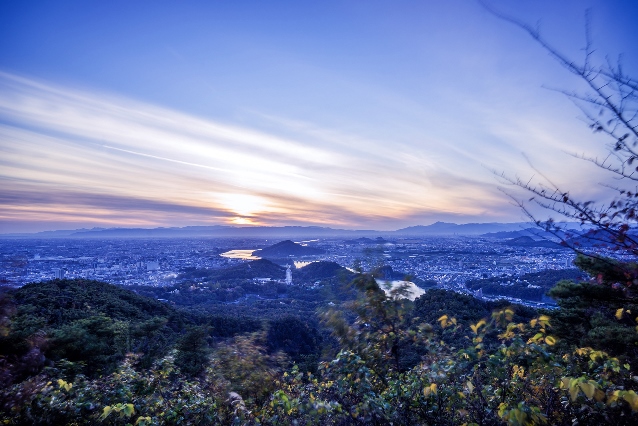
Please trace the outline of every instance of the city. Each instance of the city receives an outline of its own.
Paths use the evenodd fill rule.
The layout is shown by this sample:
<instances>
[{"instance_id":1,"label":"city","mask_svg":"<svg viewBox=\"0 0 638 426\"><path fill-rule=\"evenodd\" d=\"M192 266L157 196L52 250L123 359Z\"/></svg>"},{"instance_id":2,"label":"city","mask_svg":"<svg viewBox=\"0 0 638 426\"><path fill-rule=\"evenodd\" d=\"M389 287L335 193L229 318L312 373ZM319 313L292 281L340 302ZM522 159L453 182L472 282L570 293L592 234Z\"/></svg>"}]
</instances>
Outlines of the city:
<instances>
[{"instance_id":1,"label":"city","mask_svg":"<svg viewBox=\"0 0 638 426\"><path fill-rule=\"evenodd\" d=\"M190 270L219 270L259 258L258 252L251 256L251 252L271 245L277 241L272 239L206 238L166 239L0 239L0 256L1 260L0 281L5 286L18 287L31 282L37 282L60 278L84 278L127 286L171 287L189 281L182 272ZM319 261L334 262L345 268L355 268L367 272L379 267L385 266L426 288L434 286L462 293L471 293L478 297L493 298L479 291L471 291L465 286L468 281L495 278L507 279L501 285L505 286L518 280L524 275L545 271L573 269L574 253L559 246L551 247L508 246L508 239L481 237L415 237L348 240L344 238L329 238L298 241L300 245L320 249L324 254L274 259L279 265L293 264L293 275L309 263ZM537 304L530 301L512 300L521 303ZM294 279L293 285L307 284Z\"/></svg>"}]
</instances>

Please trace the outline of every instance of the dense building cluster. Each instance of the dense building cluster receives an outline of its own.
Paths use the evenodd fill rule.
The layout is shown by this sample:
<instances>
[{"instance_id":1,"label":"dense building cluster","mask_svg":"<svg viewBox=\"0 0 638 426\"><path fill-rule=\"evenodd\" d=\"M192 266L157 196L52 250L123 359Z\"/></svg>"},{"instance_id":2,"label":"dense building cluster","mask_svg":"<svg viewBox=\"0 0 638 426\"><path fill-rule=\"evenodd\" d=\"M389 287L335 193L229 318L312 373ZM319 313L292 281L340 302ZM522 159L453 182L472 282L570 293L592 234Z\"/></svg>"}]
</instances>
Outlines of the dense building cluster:
<instances>
[{"instance_id":1,"label":"dense building cluster","mask_svg":"<svg viewBox=\"0 0 638 426\"><path fill-rule=\"evenodd\" d=\"M121 285L172 286L180 283L182 271L196 269L217 270L250 261L252 251L273 245L275 240L226 238L168 239L0 239L0 281L5 285L18 287L27 283L59 278L79 278L94 279ZM440 287L485 298L491 298L480 290L469 290L465 282L498 277L504 285L519 282L522 275L548 270L572 269L573 252L557 247L518 247L504 244L505 240L496 238L457 237L407 237L375 242L329 238L298 242L304 245L324 250L322 255L273 259L284 266L294 264L298 269L315 260L333 261L344 267L369 271L380 266L387 266L416 280L435 284Z\"/></svg>"}]
</instances>

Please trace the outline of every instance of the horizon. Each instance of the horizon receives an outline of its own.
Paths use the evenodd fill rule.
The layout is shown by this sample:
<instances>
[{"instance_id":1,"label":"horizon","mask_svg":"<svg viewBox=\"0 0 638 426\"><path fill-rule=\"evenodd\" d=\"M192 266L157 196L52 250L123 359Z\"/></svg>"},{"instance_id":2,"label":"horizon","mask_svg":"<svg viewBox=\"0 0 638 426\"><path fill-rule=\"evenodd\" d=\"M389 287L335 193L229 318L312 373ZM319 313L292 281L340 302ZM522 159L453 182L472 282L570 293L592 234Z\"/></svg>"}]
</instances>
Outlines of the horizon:
<instances>
[{"instance_id":1,"label":"horizon","mask_svg":"<svg viewBox=\"0 0 638 426\"><path fill-rule=\"evenodd\" d=\"M605 155L607 145L578 119L579 111L565 96L546 87L577 91L582 87L541 46L521 30L491 14L477 1L383 3L330 1L312 5L280 0L266 5L253 1L237 4L141 2L134 9L121 0L96 5L74 0L46 4L4 3L0 5L0 235L100 227L143 228L202 226L315 226L354 230L388 231L436 223L516 223L528 220L500 189L494 171L528 178L542 174L578 198L605 201L604 171L570 154ZM619 1L592 0L567 2L493 0L486 3L529 24L540 23L541 34L562 53L578 61L584 43L585 11L591 7L590 29L597 60L632 52L638 32L630 18L638 6ZM627 75L637 75L638 58L626 54L622 64Z\"/></svg>"},{"instance_id":2,"label":"horizon","mask_svg":"<svg viewBox=\"0 0 638 426\"><path fill-rule=\"evenodd\" d=\"M427 224L412 225L407 227L386 230L365 228L341 228L328 226L308 225L242 225L226 224L204 225L188 225L181 227L162 226L156 227L128 227L124 226L102 227L63 229L47 229L39 231L30 232L0 233L0 237L4 236L35 235L42 233L81 232L93 232L119 230L183 230L187 228L199 228L216 227L234 229L286 228L298 228L305 229L314 228L328 230L351 232L392 233L412 228L426 228L433 227L440 224L445 225L464 226L468 225L489 226L517 226L526 225L530 228L535 227L534 223L522 221L520 222L476 222L458 223L441 221L438 221ZM566 225L577 223L575 222L561 222Z\"/></svg>"}]
</instances>

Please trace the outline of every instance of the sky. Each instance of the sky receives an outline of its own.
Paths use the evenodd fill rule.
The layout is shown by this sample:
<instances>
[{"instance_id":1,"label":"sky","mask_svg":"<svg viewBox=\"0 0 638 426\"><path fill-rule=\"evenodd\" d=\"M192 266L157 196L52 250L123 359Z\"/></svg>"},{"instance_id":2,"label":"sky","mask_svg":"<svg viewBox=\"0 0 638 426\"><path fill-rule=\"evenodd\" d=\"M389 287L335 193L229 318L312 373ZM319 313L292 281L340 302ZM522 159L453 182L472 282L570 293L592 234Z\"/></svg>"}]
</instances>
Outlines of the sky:
<instances>
[{"instance_id":1,"label":"sky","mask_svg":"<svg viewBox=\"0 0 638 426\"><path fill-rule=\"evenodd\" d=\"M604 198L603 173L572 154L605 155L605 139L589 131L575 105L555 89L580 90L583 86L521 29L494 16L477 1L240 1L0 1L0 233L100 227L145 227L205 225L314 225L353 229L389 230L438 222L522 222L524 215L501 190L495 172L526 178L541 174L578 197ZM620 57L628 75L637 76L638 2L599 0L484 0L497 10L539 27L542 35L564 54L579 61L585 41L585 10L590 9L590 29L597 59Z\"/></svg>"}]
</instances>

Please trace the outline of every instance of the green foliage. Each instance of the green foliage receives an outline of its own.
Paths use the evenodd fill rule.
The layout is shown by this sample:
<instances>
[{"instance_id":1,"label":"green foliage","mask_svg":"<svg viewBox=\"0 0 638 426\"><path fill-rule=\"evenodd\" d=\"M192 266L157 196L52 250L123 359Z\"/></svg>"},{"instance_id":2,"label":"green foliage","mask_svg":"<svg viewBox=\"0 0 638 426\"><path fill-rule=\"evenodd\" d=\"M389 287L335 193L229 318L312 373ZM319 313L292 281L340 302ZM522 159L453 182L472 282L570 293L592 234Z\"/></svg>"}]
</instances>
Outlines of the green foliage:
<instances>
[{"instance_id":1,"label":"green foliage","mask_svg":"<svg viewBox=\"0 0 638 426\"><path fill-rule=\"evenodd\" d=\"M638 333L636 333L636 315L632 316L631 312L638 312L638 301L624 285L616 287L612 284L618 276L616 275L618 262L579 256L576 262L579 266L587 268L587 272L595 276L595 281L576 283L568 281L561 281L550 291L550 295L557 300L560 309L552 313L556 334L568 345L601 349L630 363L634 368L638 367ZM608 276L604 271L609 270L613 271Z\"/></svg>"},{"instance_id":2,"label":"green foliage","mask_svg":"<svg viewBox=\"0 0 638 426\"><path fill-rule=\"evenodd\" d=\"M268 326L266 337L267 346L270 353L281 351L288 355L293 362L300 364L303 371L314 370L318 359L318 352L322 339L316 327L312 327L297 317L288 315L271 321Z\"/></svg>"},{"instance_id":3,"label":"green foliage","mask_svg":"<svg viewBox=\"0 0 638 426\"><path fill-rule=\"evenodd\" d=\"M381 377L391 368L399 370L403 367L402 362L403 349L413 340L413 335L403 326L406 319L405 315L411 302L405 297L408 291L407 286L399 286L392 289L388 294L381 289L372 275L363 274L356 277L351 285L360 292L361 296L358 300L346 304L358 316L354 324L348 324L343 315L334 310L327 311L324 315L324 322L331 327L342 348L355 351L373 365L375 373Z\"/></svg>"},{"instance_id":4,"label":"green foliage","mask_svg":"<svg viewBox=\"0 0 638 426\"><path fill-rule=\"evenodd\" d=\"M636 296L632 290L634 284L633 277L637 276L638 266L635 262L624 262L609 258L598 256L587 256L579 253L574 263L576 266L585 271L595 278L598 283L605 286L621 288L626 295L631 298Z\"/></svg>"},{"instance_id":5,"label":"green foliage","mask_svg":"<svg viewBox=\"0 0 638 426\"><path fill-rule=\"evenodd\" d=\"M228 389L244 397L248 402L257 403L263 403L275 389L275 380L282 371L287 362L286 357L280 353L269 354L265 347L265 337L263 333L254 334L236 337L227 343L220 344L214 352L211 362L211 368L218 381L227 383Z\"/></svg>"},{"instance_id":6,"label":"green foliage","mask_svg":"<svg viewBox=\"0 0 638 426\"><path fill-rule=\"evenodd\" d=\"M24 370L31 374L43 367L46 359L55 360L66 359L73 362L82 362L91 368L84 372L90 374L99 374L113 370L128 352L143 352L142 364L149 366L156 357L164 355L170 348L187 320L176 310L158 301L141 296L117 286L95 281L79 280L56 280L47 282L28 284L10 294L17 307L4 336L0 336L0 355L9 362L8 370L12 372L4 379L8 381L24 378Z\"/></svg>"},{"instance_id":7,"label":"green foliage","mask_svg":"<svg viewBox=\"0 0 638 426\"><path fill-rule=\"evenodd\" d=\"M360 347L341 352L332 361L322 363L317 376L304 376L296 370L283 378L269 405L262 409L260 420L264 423L273 419L331 425L356 424L427 424L435 425L488 424L532 425L549 424L634 424L638 418L638 399L634 390L637 386L628 365L622 366L616 358L590 348L577 348L567 352L557 351L557 339L552 333L552 320L545 314L524 323L514 323L515 313L512 308L504 308L470 326L467 331L471 344L460 350L453 350L428 329L424 329L421 337L430 350L419 364L406 372L387 367L384 375L378 375L377 358L370 357L369 351L383 350L370 338L370 347ZM461 327L454 317L442 315L437 322L444 329ZM489 350L483 343L485 336L497 332L500 346Z\"/></svg>"},{"instance_id":8,"label":"green foliage","mask_svg":"<svg viewBox=\"0 0 638 426\"><path fill-rule=\"evenodd\" d=\"M322 312L323 326L332 329L333 338L322 334L321 326L311 318L291 314L297 303L307 311L321 304L306 302L260 301L251 306L223 305L223 309L184 314L161 304L171 315L161 316L151 310L145 315L129 309L135 320L129 320L115 303L107 312L99 304L84 316L56 315L58 301L36 305L30 296L28 304L15 303L5 337L24 342L23 353L3 354L5 360L29 356L39 367L25 371L0 391L3 413L0 420L7 424L252 424L351 425L360 424L429 425L541 425L606 424L628 425L638 423L638 386L634 356L638 310L622 290L589 283L560 282L554 289L560 308L547 313L501 302L484 302L464 295L433 289L413 302L403 298L406 288L399 287L386 294L371 275L359 274L344 293L355 292L357 299L344 301ZM154 334L173 333L164 353L150 358L139 349L153 350ZM242 312L264 313L264 323L241 317ZM103 365L102 374L86 375L88 366ZM42 354L56 361L43 369ZM329 342L336 349L318 354ZM232 334L255 326L252 333ZM143 306L152 306L156 302L143 299ZM194 323L173 332L171 327Z\"/></svg>"},{"instance_id":9,"label":"green foliage","mask_svg":"<svg viewBox=\"0 0 638 426\"><path fill-rule=\"evenodd\" d=\"M147 370L140 371L135 368L140 356L129 354L117 370L110 374L91 379L82 375L76 376L74 382L56 379L61 372L56 369L49 369L23 383L2 391L0 395L11 403L11 409L6 411L1 418L4 424L14 425L33 424L87 424L122 425L126 424L143 425L176 424L230 424L234 416L225 401L225 389L217 385L210 370L198 381L192 381L180 375L174 363L174 353L158 360Z\"/></svg>"},{"instance_id":10,"label":"green foliage","mask_svg":"<svg viewBox=\"0 0 638 426\"><path fill-rule=\"evenodd\" d=\"M175 359L175 363L182 373L189 377L197 376L203 372L207 364L209 351L209 346L207 340L208 335L207 330L203 327L194 327L188 331L180 338L177 344L177 354Z\"/></svg>"}]
</instances>

